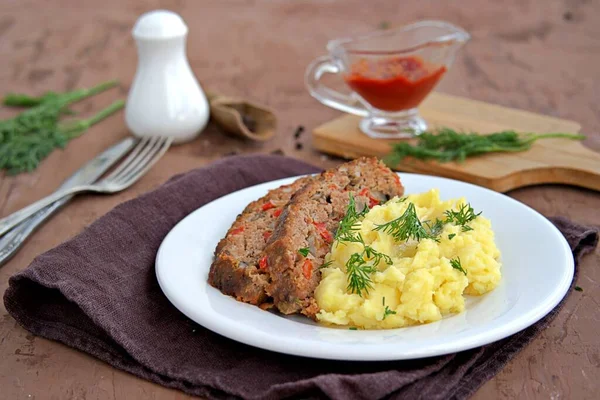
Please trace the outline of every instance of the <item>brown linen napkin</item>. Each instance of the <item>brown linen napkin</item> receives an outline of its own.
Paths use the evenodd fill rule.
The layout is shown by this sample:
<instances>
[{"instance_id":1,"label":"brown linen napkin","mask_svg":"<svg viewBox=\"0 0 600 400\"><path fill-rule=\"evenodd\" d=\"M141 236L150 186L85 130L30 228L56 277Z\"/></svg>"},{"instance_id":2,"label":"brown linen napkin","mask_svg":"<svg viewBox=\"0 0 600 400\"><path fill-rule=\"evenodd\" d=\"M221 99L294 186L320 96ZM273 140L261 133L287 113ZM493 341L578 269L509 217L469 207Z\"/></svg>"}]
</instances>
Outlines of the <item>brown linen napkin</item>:
<instances>
[{"instance_id":1,"label":"brown linen napkin","mask_svg":"<svg viewBox=\"0 0 600 400\"><path fill-rule=\"evenodd\" d=\"M450 355L418 360L390 362L346 362L319 360L283 355L240 344L213 333L192 322L171 305L159 288L154 271L155 254L163 238L176 223L192 211L212 200L239 189L262 182L294 175L317 172L317 168L296 160L277 156L242 156L229 158L173 178L154 191L120 205L91 225L75 238L36 258L29 267L11 278L4 299L7 310L24 328L37 335L58 341L93 355L116 367L157 383L203 397L222 399L238 398L257 399L302 398L369 399L389 398L424 399L465 399L501 369L509 360L533 339L558 314L561 304L537 324L508 338L483 347ZM563 218L551 219L567 238L577 260L595 247L598 241L598 229L577 225Z\"/></svg>"}]
</instances>

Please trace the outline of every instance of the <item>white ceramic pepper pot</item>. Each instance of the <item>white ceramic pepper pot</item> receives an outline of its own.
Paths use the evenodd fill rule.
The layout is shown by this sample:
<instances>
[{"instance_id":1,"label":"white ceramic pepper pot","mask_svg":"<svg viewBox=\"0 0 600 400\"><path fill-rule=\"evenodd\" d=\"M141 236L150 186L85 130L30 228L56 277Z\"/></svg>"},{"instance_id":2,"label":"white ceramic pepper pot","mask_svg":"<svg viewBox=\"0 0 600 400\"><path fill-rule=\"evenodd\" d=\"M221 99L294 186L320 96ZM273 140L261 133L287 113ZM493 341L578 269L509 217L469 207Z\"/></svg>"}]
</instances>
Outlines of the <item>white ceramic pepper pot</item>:
<instances>
[{"instance_id":1,"label":"white ceramic pepper pot","mask_svg":"<svg viewBox=\"0 0 600 400\"><path fill-rule=\"evenodd\" d=\"M195 139L205 127L209 118L209 106L206 97L190 67L186 55L186 40L188 29L182 18L178 14L164 10L156 10L142 15L135 24L132 33L137 45L138 53L138 66L126 104L125 117L128 128L138 137L153 136L166 136L175 138L173 143L182 143Z\"/></svg>"}]
</instances>

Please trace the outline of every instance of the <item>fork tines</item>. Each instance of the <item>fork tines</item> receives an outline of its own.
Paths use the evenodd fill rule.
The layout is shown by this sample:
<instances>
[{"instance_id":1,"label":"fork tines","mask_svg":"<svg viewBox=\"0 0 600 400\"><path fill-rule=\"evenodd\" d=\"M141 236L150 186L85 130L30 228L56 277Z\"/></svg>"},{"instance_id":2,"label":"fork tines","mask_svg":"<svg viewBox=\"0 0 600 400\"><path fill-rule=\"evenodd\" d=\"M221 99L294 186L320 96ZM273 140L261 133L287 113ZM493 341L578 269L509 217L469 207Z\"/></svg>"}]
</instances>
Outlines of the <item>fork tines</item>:
<instances>
[{"instance_id":1,"label":"fork tines","mask_svg":"<svg viewBox=\"0 0 600 400\"><path fill-rule=\"evenodd\" d=\"M114 184L120 186L128 186L137 180L147 172L162 156L168 149L174 138L156 137L148 137L141 140L122 163L113 171L102 180L105 184Z\"/></svg>"}]
</instances>

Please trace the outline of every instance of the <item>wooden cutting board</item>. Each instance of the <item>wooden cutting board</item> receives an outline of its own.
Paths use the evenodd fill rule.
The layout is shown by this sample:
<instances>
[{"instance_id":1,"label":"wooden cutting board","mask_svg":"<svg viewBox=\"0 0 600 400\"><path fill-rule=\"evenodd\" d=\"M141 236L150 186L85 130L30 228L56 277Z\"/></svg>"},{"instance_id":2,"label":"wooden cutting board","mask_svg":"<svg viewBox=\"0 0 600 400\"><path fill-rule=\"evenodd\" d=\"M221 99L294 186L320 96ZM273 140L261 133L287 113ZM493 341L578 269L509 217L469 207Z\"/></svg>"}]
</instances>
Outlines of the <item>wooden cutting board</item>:
<instances>
[{"instance_id":1,"label":"wooden cutting board","mask_svg":"<svg viewBox=\"0 0 600 400\"><path fill-rule=\"evenodd\" d=\"M397 166L398 170L448 177L477 184L502 193L523 186L552 183L569 184L600 191L600 154L586 148L579 141L560 139L544 139L536 142L529 151L518 153L496 153L468 159L463 163L438 163L407 159ZM432 93L420 107L421 114L432 128L444 126L459 130L486 133L508 129L513 129L520 132L554 132L577 133L581 127L577 122L551 117L440 93ZM358 127L359 117L352 115L345 115L317 127L313 132L313 145L317 150L350 159L362 156L383 156L389 152L392 140L372 139L361 132Z\"/></svg>"}]
</instances>

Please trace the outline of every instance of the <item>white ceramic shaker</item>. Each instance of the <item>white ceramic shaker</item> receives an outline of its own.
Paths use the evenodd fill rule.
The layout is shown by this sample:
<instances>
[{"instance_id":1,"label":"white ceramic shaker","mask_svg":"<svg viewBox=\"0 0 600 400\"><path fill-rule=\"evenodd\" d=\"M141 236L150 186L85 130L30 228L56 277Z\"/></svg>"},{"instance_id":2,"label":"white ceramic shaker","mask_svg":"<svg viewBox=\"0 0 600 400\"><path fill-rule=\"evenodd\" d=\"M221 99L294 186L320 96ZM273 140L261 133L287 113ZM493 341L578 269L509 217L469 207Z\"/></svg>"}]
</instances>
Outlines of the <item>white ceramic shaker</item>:
<instances>
[{"instance_id":1,"label":"white ceramic shaker","mask_svg":"<svg viewBox=\"0 0 600 400\"><path fill-rule=\"evenodd\" d=\"M188 29L182 18L178 14L164 10L155 10L142 15L135 24L132 33L137 45L138 53L138 68L126 104L125 117L128 128L138 137L153 136L165 136L174 138L174 143L182 143L194 139L205 127L209 118L209 107L206 97L190 67L186 55L186 40Z\"/></svg>"}]
</instances>

